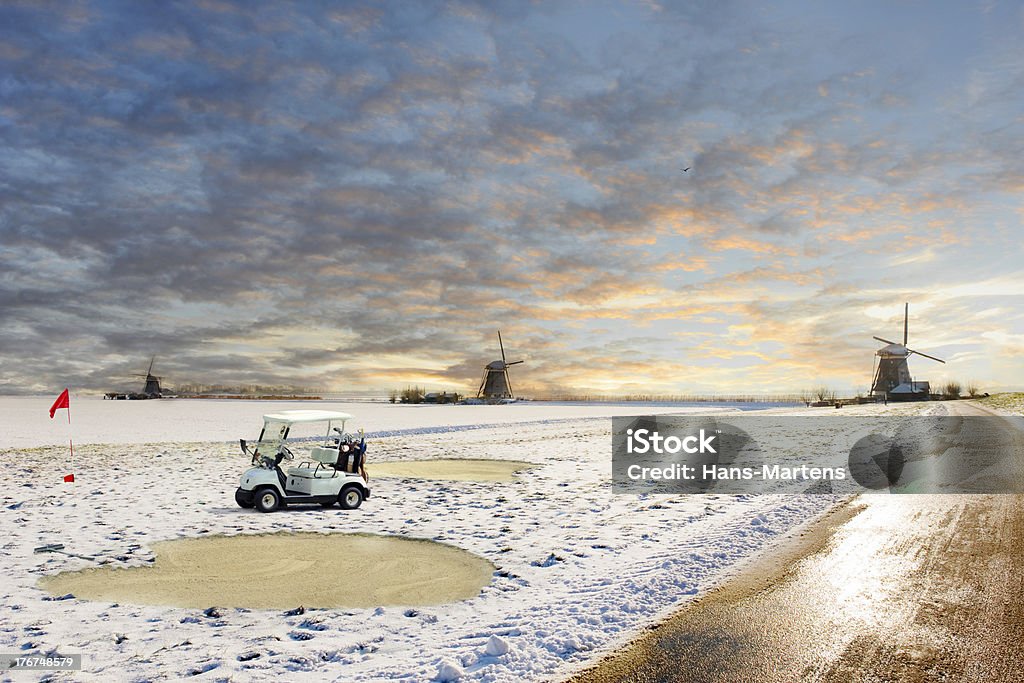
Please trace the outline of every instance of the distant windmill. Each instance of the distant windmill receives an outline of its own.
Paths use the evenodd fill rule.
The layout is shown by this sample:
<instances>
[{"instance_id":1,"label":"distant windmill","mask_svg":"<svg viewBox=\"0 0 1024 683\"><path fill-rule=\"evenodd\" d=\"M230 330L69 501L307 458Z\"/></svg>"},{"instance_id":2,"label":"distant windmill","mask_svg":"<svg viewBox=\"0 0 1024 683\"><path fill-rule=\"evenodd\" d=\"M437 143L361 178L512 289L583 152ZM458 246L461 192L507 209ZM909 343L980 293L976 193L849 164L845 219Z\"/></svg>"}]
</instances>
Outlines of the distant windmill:
<instances>
[{"instance_id":1,"label":"distant windmill","mask_svg":"<svg viewBox=\"0 0 1024 683\"><path fill-rule=\"evenodd\" d=\"M506 361L501 335L499 329L498 334L499 345L501 352L501 359L493 361L485 366L482 381L476 397L491 400L515 399L509 380L508 367L525 362L521 360L510 362Z\"/></svg>"},{"instance_id":2,"label":"distant windmill","mask_svg":"<svg viewBox=\"0 0 1024 683\"><path fill-rule=\"evenodd\" d=\"M909 373L908 360L910 355L916 354L941 363L945 361L930 355L908 348L908 331L909 303L905 304L903 345L877 336L872 338L887 344L876 352L878 360L871 391L873 395L884 396L889 400L900 401L928 399L930 392L930 387L928 381L914 381Z\"/></svg>"},{"instance_id":3,"label":"distant windmill","mask_svg":"<svg viewBox=\"0 0 1024 683\"><path fill-rule=\"evenodd\" d=\"M132 376L145 377L146 381L142 394L149 398L158 398L162 397L163 392L160 384L162 377L153 376L152 371L155 360L155 355L154 355L147 371L146 375L136 374Z\"/></svg>"}]
</instances>

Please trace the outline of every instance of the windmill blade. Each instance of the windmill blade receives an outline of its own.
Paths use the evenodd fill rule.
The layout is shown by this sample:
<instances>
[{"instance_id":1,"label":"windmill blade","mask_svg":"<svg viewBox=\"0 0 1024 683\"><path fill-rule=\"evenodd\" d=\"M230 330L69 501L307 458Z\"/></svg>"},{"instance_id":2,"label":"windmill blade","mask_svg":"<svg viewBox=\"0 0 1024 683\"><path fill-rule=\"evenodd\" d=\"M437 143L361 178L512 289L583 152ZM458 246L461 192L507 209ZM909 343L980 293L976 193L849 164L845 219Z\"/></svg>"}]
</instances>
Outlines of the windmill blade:
<instances>
[{"instance_id":1,"label":"windmill blade","mask_svg":"<svg viewBox=\"0 0 1024 683\"><path fill-rule=\"evenodd\" d=\"M505 355L504 351L501 337L500 332L500 330L498 330L498 335L499 345L501 352L501 357L503 362L505 362Z\"/></svg>"},{"instance_id":2,"label":"windmill blade","mask_svg":"<svg viewBox=\"0 0 1024 683\"><path fill-rule=\"evenodd\" d=\"M910 354L917 354L935 361L945 364L945 361L936 357L914 350L908 349Z\"/></svg>"},{"instance_id":3,"label":"windmill blade","mask_svg":"<svg viewBox=\"0 0 1024 683\"><path fill-rule=\"evenodd\" d=\"M905 305L904 335L903 345L906 346L908 342L908 328L909 306L908 301Z\"/></svg>"},{"instance_id":4,"label":"windmill blade","mask_svg":"<svg viewBox=\"0 0 1024 683\"><path fill-rule=\"evenodd\" d=\"M515 398L511 385L509 375L507 371L507 365L504 371L504 376L505 380L506 388L511 399Z\"/></svg>"},{"instance_id":5,"label":"windmill blade","mask_svg":"<svg viewBox=\"0 0 1024 683\"><path fill-rule=\"evenodd\" d=\"M147 371L147 375L151 374L152 372L153 366L155 362L155 355L151 358L151 362Z\"/></svg>"},{"instance_id":6,"label":"windmill blade","mask_svg":"<svg viewBox=\"0 0 1024 683\"><path fill-rule=\"evenodd\" d=\"M506 367L517 364L523 363L526 361L522 360L511 362L505 364Z\"/></svg>"},{"instance_id":7,"label":"windmill blade","mask_svg":"<svg viewBox=\"0 0 1024 683\"><path fill-rule=\"evenodd\" d=\"M873 338L884 343L889 344L896 344L896 342L893 342L889 340L880 337L874 336L873 337Z\"/></svg>"}]
</instances>

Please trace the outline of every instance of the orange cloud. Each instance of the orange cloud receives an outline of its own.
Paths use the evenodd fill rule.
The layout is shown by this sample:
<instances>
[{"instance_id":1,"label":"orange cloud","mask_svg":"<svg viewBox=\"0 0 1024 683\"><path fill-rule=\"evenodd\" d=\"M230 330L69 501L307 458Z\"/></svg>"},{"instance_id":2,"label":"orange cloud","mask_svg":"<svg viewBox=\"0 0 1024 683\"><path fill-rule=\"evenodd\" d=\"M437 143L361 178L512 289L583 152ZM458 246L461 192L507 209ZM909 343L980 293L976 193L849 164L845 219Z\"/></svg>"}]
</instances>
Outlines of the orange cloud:
<instances>
[{"instance_id":1,"label":"orange cloud","mask_svg":"<svg viewBox=\"0 0 1024 683\"><path fill-rule=\"evenodd\" d=\"M738 235L733 235L708 241L705 246L712 251L741 250L761 254L779 255L780 254L793 256L796 252L792 249Z\"/></svg>"},{"instance_id":2,"label":"orange cloud","mask_svg":"<svg viewBox=\"0 0 1024 683\"><path fill-rule=\"evenodd\" d=\"M694 256L681 259L677 259L660 262L649 269L655 272L664 272L680 270L687 272L704 271L710 272L710 262L708 258L700 256Z\"/></svg>"}]
</instances>

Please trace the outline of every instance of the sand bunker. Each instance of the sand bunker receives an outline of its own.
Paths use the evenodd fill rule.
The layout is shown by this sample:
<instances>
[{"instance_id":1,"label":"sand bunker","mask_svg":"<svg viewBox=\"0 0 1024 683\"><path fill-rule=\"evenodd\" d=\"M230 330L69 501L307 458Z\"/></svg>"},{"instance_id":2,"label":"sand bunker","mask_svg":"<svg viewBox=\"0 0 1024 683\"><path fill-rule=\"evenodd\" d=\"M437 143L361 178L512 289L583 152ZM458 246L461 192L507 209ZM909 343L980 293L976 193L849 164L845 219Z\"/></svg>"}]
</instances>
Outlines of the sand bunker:
<instances>
[{"instance_id":1,"label":"sand bunker","mask_svg":"<svg viewBox=\"0 0 1024 683\"><path fill-rule=\"evenodd\" d=\"M367 464L367 470L370 477L400 477L468 481L512 481L514 473L537 466L531 463L515 461L472 459L434 459L429 460L375 463Z\"/></svg>"},{"instance_id":2,"label":"sand bunker","mask_svg":"<svg viewBox=\"0 0 1024 683\"><path fill-rule=\"evenodd\" d=\"M473 598L490 582L495 567L487 560L455 547L430 541L361 534L331 534L303 533L207 537L154 543L156 561L152 567L124 568L97 568L45 577L38 584L53 595L74 594L77 598L121 603L203 608L212 606L281 609L299 606L360 608L390 605L431 605Z\"/></svg>"}]
</instances>

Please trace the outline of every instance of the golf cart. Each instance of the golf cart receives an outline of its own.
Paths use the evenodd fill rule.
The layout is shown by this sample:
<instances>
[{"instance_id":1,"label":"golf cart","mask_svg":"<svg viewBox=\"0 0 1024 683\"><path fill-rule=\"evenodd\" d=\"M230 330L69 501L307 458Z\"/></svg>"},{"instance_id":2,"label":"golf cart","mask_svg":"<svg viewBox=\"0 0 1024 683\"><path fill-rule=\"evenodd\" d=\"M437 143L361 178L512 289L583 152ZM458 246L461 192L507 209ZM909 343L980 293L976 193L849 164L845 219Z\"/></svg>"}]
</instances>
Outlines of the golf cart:
<instances>
[{"instance_id":1,"label":"golf cart","mask_svg":"<svg viewBox=\"0 0 1024 683\"><path fill-rule=\"evenodd\" d=\"M257 442L251 449L244 439L239 440L243 453L251 457L252 467L240 477L240 485L235 494L236 503L243 508L255 508L261 512L269 512L293 504L319 504L327 508L337 503L343 509L356 509L370 494L364 465L366 441L345 432L345 423L353 417L347 413L318 410L290 410L264 415L264 425ZM321 425L320 433L325 433L324 437L298 438L291 432L294 425L315 425ZM296 459L292 449L309 448L298 467L289 467L287 473L281 469L281 462Z\"/></svg>"}]
</instances>

